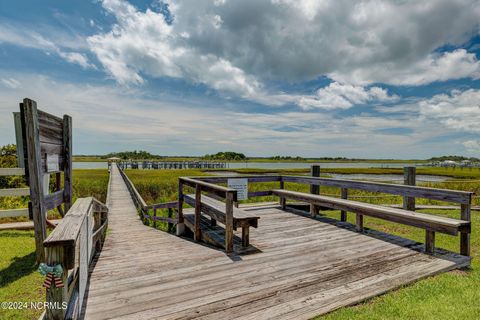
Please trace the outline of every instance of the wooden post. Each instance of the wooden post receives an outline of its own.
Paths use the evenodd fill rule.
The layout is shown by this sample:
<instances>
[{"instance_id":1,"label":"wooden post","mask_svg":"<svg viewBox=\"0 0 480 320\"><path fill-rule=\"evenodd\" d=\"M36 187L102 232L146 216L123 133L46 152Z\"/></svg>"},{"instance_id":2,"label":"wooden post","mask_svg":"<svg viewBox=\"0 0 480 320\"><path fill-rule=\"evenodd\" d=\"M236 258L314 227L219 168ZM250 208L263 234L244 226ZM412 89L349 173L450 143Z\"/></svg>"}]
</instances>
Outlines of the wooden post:
<instances>
[{"instance_id":1,"label":"wooden post","mask_svg":"<svg viewBox=\"0 0 480 320\"><path fill-rule=\"evenodd\" d=\"M184 227L183 206L184 199L183 190L183 184L181 180L179 180L178 193L178 202L177 215L177 219L176 234L179 236L183 235L184 231Z\"/></svg>"},{"instance_id":2,"label":"wooden post","mask_svg":"<svg viewBox=\"0 0 480 320\"><path fill-rule=\"evenodd\" d=\"M233 211L234 193L232 192L227 192L226 195L225 228L225 249L227 253L229 253L233 251Z\"/></svg>"},{"instance_id":3,"label":"wooden post","mask_svg":"<svg viewBox=\"0 0 480 320\"><path fill-rule=\"evenodd\" d=\"M470 256L470 233L461 232L460 235L460 251L461 255L468 256ZM470 221L471 221L471 205L470 203L468 204L461 204L461 220Z\"/></svg>"},{"instance_id":4,"label":"wooden post","mask_svg":"<svg viewBox=\"0 0 480 320\"><path fill-rule=\"evenodd\" d=\"M157 210L154 206L153 211L153 227L156 228L156 220L157 214Z\"/></svg>"},{"instance_id":5,"label":"wooden post","mask_svg":"<svg viewBox=\"0 0 480 320\"><path fill-rule=\"evenodd\" d=\"M363 216L362 214L357 213L356 216L356 230L359 232L363 232L364 229L363 224L364 221Z\"/></svg>"},{"instance_id":6,"label":"wooden post","mask_svg":"<svg viewBox=\"0 0 480 320\"><path fill-rule=\"evenodd\" d=\"M312 165L311 168L311 176L314 177L320 177L320 166L318 165ZM310 207L310 212L312 217L315 217L317 214L318 216L319 211L318 207L315 205L311 204ZM320 194L320 186L318 185L310 185L310 193L313 194Z\"/></svg>"},{"instance_id":7,"label":"wooden post","mask_svg":"<svg viewBox=\"0 0 480 320\"><path fill-rule=\"evenodd\" d=\"M348 197L348 189L346 188L341 188L341 198L343 199L347 199ZM341 213L341 220L342 222L346 222L347 220L347 212L342 210Z\"/></svg>"},{"instance_id":8,"label":"wooden post","mask_svg":"<svg viewBox=\"0 0 480 320\"><path fill-rule=\"evenodd\" d=\"M65 158L64 161L64 213L68 212L72 205L72 119L69 115L64 115L63 120L63 143L64 149L63 153Z\"/></svg>"},{"instance_id":9,"label":"wooden post","mask_svg":"<svg viewBox=\"0 0 480 320\"><path fill-rule=\"evenodd\" d=\"M167 227L168 232L172 232L173 226L174 225L170 222L169 221ZM172 208L168 208L168 218L172 218L173 215Z\"/></svg>"},{"instance_id":10,"label":"wooden post","mask_svg":"<svg viewBox=\"0 0 480 320\"><path fill-rule=\"evenodd\" d=\"M281 207L282 210L285 210L286 208L286 198L282 196L280 196L279 203ZM280 184L280 189L284 189L285 188L284 184L283 177L281 177Z\"/></svg>"},{"instance_id":11,"label":"wooden post","mask_svg":"<svg viewBox=\"0 0 480 320\"><path fill-rule=\"evenodd\" d=\"M406 185L415 186L416 184L416 168L414 167L404 167L404 184ZM403 209L413 211L415 211L415 197L403 197Z\"/></svg>"},{"instance_id":12,"label":"wooden post","mask_svg":"<svg viewBox=\"0 0 480 320\"><path fill-rule=\"evenodd\" d=\"M41 165L41 156L39 134L39 126L37 106L35 101L26 98L20 105L24 117L27 146L28 168L28 178L30 189L30 199L33 217L35 234L36 252L36 259L37 263L45 261L45 255L43 243L47 235L46 228L46 215L47 211L42 200L44 196L43 183L43 171Z\"/></svg>"},{"instance_id":13,"label":"wooden post","mask_svg":"<svg viewBox=\"0 0 480 320\"><path fill-rule=\"evenodd\" d=\"M201 219L201 186L197 184L196 186L195 193L195 210L194 231L194 240L196 241L200 241L201 239L201 231L200 227Z\"/></svg>"},{"instance_id":14,"label":"wooden post","mask_svg":"<svg viewBox=\"0 0 480 320\"><path fill-rule=\"evenodd\" d=\"M53 319L57 320L64 319L66 310L62 308L62 303L68 303L68 282L67 275L68 271L67 267L64 262L65 257L64 254L64 247L60 246L55 246L47 248L47 265L52 266L58 264L62 264L63 271L62 280L64 284L64 288L58 288L52 284L51 288L46 290L46 301L47 301L56 305L52 308L46 308L46 319Z\"/></svg>"},{"instance_id":15,"label":"wooden post","mask_svg":"<svg viewBox=\"0 0 480 320\"><path fill-rule=\"evenodd\" d=\"M427 253L433 254L434 253L435 243L435 233L434 231L426 230L425 247L426 254Z\"/></svg>"},{"instance_id":16,"label":"wooden post","mask_svg":"<svg viewBox=\"0 0 480 320\"><path fill-rule=\"evenodd\" d=\"M243 227L242 228L242 246L244 247L248 247L249 245L249 226L245 226Z\"/></svg>"}]
</instances>

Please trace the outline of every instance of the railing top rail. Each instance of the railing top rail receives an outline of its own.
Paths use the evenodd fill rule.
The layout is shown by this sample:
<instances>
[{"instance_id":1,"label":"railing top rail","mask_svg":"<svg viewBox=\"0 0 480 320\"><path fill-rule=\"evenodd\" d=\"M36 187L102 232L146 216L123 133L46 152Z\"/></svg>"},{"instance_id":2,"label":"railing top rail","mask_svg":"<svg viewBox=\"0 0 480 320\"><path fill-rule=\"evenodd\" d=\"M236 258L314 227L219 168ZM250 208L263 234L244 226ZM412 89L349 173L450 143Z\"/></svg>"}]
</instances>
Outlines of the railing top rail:
<instances>
[{"instance_id":1,"label":"railing top rail","mask_svg":"<svg viewBox=\"0 0 480 320\"><path fill-rule=\"evenodd\" d=\"M25 175L25 169L23 168L0 168L0 176L20 176Z\"/></svg>"},{"instance_id":2,"label":"railing top rail","mask_svg":"<svg viewBox=\"0 0 480 320\"><path fill-rule=\"evenodd\" d=\"M248 181L253 183L256 182L270 182L281 181L282 176L277 174L266 174L264 175L232 175L210 176L201 176L187 177L194 179L214 183L225 182L229 179L248 179Z\"/></svg>"},{"instance_id":3,"label":"railing top rail","mask_svg":"<svg viewBox=\"0 0 480 320\"><path fill-rule=\"evenodd\" d=\"M83 221L87 215L92 209L98 212L95 206L100 206L102 209L107 207L105 205L92 197L88 197L86 198L79 198L73 205L61 221L44 242L44 247L63 246L74 246L80 233Z\"/></svg>"},{"instance_id":4,"label":"railing top rail","mask_svg":"<svg viewBox=\"0 0 480 320\"><path fill-rule=\"evenodd\" d=\"M128 177L119 166L117 162L118 171L119 170L121 174L124 178L127 184L128 184L137 200L138 200L143 210L146 210L146 207L148 207L146 203L138 191L135 186Z\"/></svg>"},{"instance_id":5,"label":"railing top rail","mask_svg":"<svg viewBox=\"0 0 480 320\"><path fill-rule=\"evenodd\" d=\"M430 199L457 203L466 204L470 204L473 194L473 192L433 188L427 187L414 186L384 183L337 179L302 176L283 176L282 180L286 182L292 182L316 185L320 185L360 190L393 194L397 195Z\"/></svg>"},{"instance_id":6,"label":"railing top rail","mask_svg":"<svg viewBox=\"0 0 480 320\"><path fill-rule=\"evenodd\" d=\"M204 191L211 192L218 195L225 197L227 193L232 193L233 195L234 201L237 201L237 190L230 188L222 186L196 179L187 177L180 177L179 180L185 184L192 187L196 187L197 185L201 186Z\"/></svg>"}]
</instances>

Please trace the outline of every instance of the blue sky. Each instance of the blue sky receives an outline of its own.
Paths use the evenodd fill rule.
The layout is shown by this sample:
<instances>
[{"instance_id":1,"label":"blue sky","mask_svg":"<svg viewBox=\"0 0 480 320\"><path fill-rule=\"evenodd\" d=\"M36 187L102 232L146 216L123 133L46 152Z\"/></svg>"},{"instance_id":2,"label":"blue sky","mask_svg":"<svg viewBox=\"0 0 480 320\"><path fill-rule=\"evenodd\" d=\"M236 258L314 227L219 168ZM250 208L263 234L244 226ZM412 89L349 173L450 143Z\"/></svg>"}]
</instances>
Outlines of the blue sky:
<instances>
[{"instance_id":1,"label":"blue sky","mask_svg":"<svg viewBox=\"0 0 480 320\"><path fill-rule=\"evenodd\" d=\"M42 109L57 114L71 114L74 120L74 154L101 154L129 149L143 149L163 155L199 155L227 150L242 152L250 156L297 155L309 157L336 156L367 158L421 158L449 154L480 156L480 2L471 0L401 1L216 0L152 1L115 0L85 1L5 1L0 4L0 115L0 145L14 142L12 112L17 110L21 98L28 97L36 100Z\"/></svg>"}]
</instances>

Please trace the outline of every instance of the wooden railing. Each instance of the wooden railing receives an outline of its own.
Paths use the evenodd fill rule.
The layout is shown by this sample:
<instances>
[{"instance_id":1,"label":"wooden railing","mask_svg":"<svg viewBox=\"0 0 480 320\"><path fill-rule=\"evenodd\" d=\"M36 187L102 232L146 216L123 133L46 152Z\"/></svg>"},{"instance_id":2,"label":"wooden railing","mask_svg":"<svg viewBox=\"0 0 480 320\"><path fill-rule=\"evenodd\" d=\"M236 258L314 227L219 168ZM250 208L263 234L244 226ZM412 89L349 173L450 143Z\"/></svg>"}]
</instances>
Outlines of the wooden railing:
<instances>
[{"instance_id":1,"label":"wooden railing","mask_svg":"<svg viewBox=\"0 0 480 320\"><path fill-rule=\"evenodd\" d=\"M62 280L64 284L64 288L58 288L54 286L47 290L46 299L48 306L44 315L46 319L77 319L82 309L84 297L88 281L88 269L96 252L100 251L106 234L108 223L108 208L102 203L93 198L79 198L44 242L46 253L46 265L51 266L61 265L63 271Z\"/></svg>"},{"instance_id":2,"label":"wooden railing","mask_svg":"<svg viewBox=\"0 0 480 320\"><path fill-rule=\"evenodd\" d=\"M180 229L180 233L177 231L177 235L183 233L184 220L183 213L184 191L184 186L188 186L195 189L195 204L194 241L200 241L200 221L202 204L201 199L202 190L203 191L225 199L225 251L228 253L233 251L233 211L234 203L237 202L237 192L236 190L193 178L183 177L179 177L179 191L178 214L178 222L177 230Z\"/></svg>"},{"instance_id":3,"label":"wooden railing","mask_svg":"<svg viewBox=\"0 0 480 320\"><path fill-rule=\"evenodd\" d=\"M27 186L26 188L16 188L0 189L0 197L15 196L30 196L30 190ZM29 208L21 208L19 209L12 209L0 210L0 218L19 217L25 216L29 216ZM24 168L0 168L0 176L22 176L26 174Z\"/></svg>"},{"instance_id":4,"label":"wooden railing","mask_svg":"<svg viewBox=\"0 0 480 320\"><path fill-rule=\"evenodd\" d=\"M196 180L212 183L223 183L231 179L237 179L246 178L250 182L270 182L279 181L281 190L285 188L285 183L293 183L306 184L312 186L322 186L335 187L341 189L341 198L347 199L349 190L359 190L377 193L385 193L395 195L402 196L404 200L404 208L409 209L415 202L415 198L421 198L454 203L459 204L460 214L460 219L466 221L471 222L471 212L473 192L431 188L411 185L405 185L349 180L326 178L303 176L289 176L273 175L265 176L243 175L224 177L220 176L214 177L195 177ZM470 256L470 233L466 232L460 232L460 251L463 255ZM248 197L259 196L266 196L271 194L270 189L265 191L249 192ZM341 210L341 221L346 221L347 217L347 212ZM320 188L310 188L310 193L320 193ZM285 199L280 197L280 204L284 209L286 205ZM311 213L314 215L317 208Z\"/></svg>"},{"instance_id":5,"label":"wooden railing","mask_svg":"<svg viewBox=\"0 0 480 320\"><path fill-rule=\"evenodd\" d=\"M174 228L172 227L178 223L178 214L177 218L173 218L173 211L178 208L178 201L147 205L146 203L134 185L118 164L117 163L117 167L131 195L135 205L140 212L140 216L143 222L146 220L153 220L153 227L156 228L157 221L166 222L168 223L168 230L169 232ZM157 209L168 209L168 217L163 217L157 216ZM153 210L153 215L148 214L149 210Z\"/></svg>"}]
</instances>

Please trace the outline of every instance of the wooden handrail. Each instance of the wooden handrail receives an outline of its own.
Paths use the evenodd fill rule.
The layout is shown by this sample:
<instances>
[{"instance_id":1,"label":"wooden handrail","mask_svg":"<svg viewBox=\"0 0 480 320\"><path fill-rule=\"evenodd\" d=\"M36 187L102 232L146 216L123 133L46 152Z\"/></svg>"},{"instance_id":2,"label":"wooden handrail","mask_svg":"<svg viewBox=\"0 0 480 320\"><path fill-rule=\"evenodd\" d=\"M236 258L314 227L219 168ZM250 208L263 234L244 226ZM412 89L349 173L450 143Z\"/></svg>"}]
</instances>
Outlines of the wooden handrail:
<instances>
[{"instance_id":1,"label":"wooden handrail","mask_svg":"<svg viewBox=\"0 0 480 320\"><path fill-rule=\"evenodd\" d=\"M167 222L169 225L169 230L171 229L171 225L178 223L178 219L172 218L172 209L178 207L178 201L162 203L147 205L133 183L123 171L117 162L117 167L134 201L137 208L141 211L140 213L142 220L147 219L153 220L154 227L156 227L156 222L159 221ZM169 209L169 217L157 217L157 209ZM147 211L153 209L153 216L149 215Z\"/></svg>"},{"instance_id":2,"label":"wooden handrail","mask_svg":"<svg viewBox=\"0 0 480 320\"><path fill-rule=\"evenodd\" d=\"M203 191L209 192L215 194L219 196L226 197L227 193L232 193L233 195L233 201L237 201L237 190L207 182L197 179L186 177L180 177L179 179L182 183L191 187L196 187L197 185L201 186Z\"/></svg>"},{"instance_id":3,"label":"wooden handrail","mask_svg":"<svg viewBox=\"0 0 480 320\"><path fill-rule=\"evenodd\" d=\"M83 300L88 281L88 269L96 252L100 251L105 238L108 225L108 207L93 197L88 198L79 198L44 242L46 250L46 264L50 266L60 265L63 271L62 278L65 288L58 288L54 286L47 290L46 301L52 305L62 306L66 305L68 307L50 308L45 311L45 319L54 319L77 318L82 308Z\"/></svg>"},{"instance_id":4,"label":"wooden handrail","mask_svg":"<svg viewBox=\"0 0 480 320\"><path fill-rule=\"evenodd\" d=\"M462 204L470 204L474 193L470 192L453 190L414 186L362 181L349 180L326 178L322 178L303 176L282 176L282 180L285 182L301 183L305 184L327 186L350 189L364 190L365 191L386 193L404 196L437 200Z\"/></svg>"}]
</instances>

